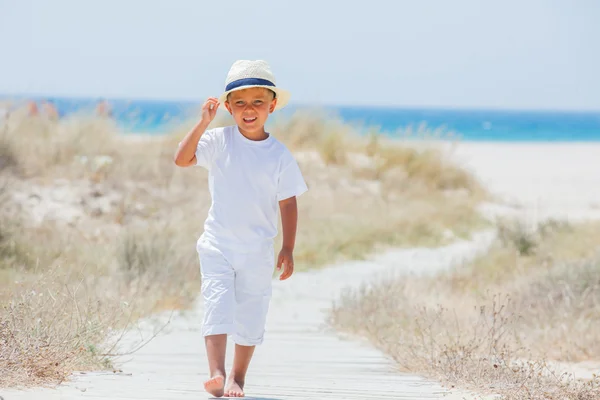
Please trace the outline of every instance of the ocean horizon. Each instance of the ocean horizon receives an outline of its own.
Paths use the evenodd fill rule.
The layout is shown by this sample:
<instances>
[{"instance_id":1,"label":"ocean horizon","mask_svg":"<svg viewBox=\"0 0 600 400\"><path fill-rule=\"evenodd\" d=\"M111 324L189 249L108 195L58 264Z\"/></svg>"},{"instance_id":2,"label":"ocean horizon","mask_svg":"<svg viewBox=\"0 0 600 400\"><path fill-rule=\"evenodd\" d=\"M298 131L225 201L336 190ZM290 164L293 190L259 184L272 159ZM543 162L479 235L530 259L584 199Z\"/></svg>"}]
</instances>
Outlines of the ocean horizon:
<instances>
[{"instance_id":1,"label":"ocean horizon","mask_svg":"<svg viewBox=\"0 0 600 400\"><path fill-rule=\"evenodd\" d=\"M382 134L390 138L416 136L425 131L443 138L449 137L464 141L493 142L600 142L600 111L554 111L474 109L412 108L373 106L325 106L315 109L320 113L337 118L356 127L359 132L368 132L376 129ZM75 98L37 97L19 98L0 95L0 100L16 100L20 106L25 101L35 101L39 104L43 101L51 102L57 110L61 118L78 114L92 113L100 100L106 101L110 106L111 114L122 133L147 134L156 135L167 133L198 116L202 101L175 101ZM311 109L302 105L291 105L278 112L280 117L288 116L297 111Z\"/></svg>"}]
</instances>

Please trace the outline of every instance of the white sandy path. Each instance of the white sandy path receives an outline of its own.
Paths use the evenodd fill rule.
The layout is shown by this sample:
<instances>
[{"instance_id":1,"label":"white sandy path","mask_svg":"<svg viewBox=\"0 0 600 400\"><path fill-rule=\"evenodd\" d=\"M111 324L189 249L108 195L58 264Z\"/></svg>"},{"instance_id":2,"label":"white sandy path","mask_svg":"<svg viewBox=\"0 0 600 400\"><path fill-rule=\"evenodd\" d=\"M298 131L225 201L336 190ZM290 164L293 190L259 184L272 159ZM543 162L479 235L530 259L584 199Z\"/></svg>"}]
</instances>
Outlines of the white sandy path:
<instances>
[{"instance_id":1,"label":"white sandy path","mask_svg":"<svg viewBox=\"0 0 600 400\"><path fill-rule=\"evenodd\" d=\"M477 249L484 249L492 236L488 233L477 236L473 242L464 242L438 249L418 249L393 251L369 261L347 263L322 270L296 274L286 283L275 282L273 304L269 318L267 341L258 350L248 378L247 393L256 398L273 399L433 399L444 397L446 391L435 383L415 376L398 373L389 359L365 343L343 339L323 328L325 313L344 287L356 287L363 282L391 273L423 272L432 273L451 266L456 261L473 256ZM600 160L599 145L534 145L467 144L461 146L458 153L496 193L524 205L522 212L531 217L531 210L549 215L577 218L595 213L600 185L597 164ZM207 398L200 386L207 373L203 343L198 331L202 312L200 304L193 312L173 318L168 329L123 364L123 374L91 373L74 377L73 381L54 390L14 391L0 391L6 400L55 399L192 399ZM144 330L146 338L152 330Z\"/></svg>"}]
</instances>

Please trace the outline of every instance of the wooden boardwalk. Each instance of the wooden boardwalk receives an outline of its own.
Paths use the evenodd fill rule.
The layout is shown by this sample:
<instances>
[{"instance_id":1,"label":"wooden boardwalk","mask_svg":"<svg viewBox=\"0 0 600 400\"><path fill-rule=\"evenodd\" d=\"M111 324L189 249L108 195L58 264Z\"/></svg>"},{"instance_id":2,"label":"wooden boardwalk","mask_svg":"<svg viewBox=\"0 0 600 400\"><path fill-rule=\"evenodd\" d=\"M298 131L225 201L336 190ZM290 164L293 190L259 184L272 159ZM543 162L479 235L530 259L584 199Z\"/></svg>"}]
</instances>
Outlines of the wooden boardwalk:
<instances>
[{"instance_id":1,"label":"wooden boardwalk","mask_svg":"<svg viewBox=\"0 0 600 400\"><path fill-rule=\"evenodd\" d=\"M246 391L247 399L277 400L282 399L433 399L450 398L463 399L462 395L450 394L437 384L417 376L398 373L389 359L366 343L342 338L324 325L327 310L345 287L355 287L371 279L398 273L432 273L448 267L454 262L474 255L476 250L486 247L492 237L489 232L475 238L474 242L464 242L438 249L395 250L368 261L346 263L321 270L295 274L288 282L274 282L274 294L268 321L265 343L258 348L247 378ZM119 361L122 373L96 373L76 374L70 382L53 389L39 389L27 391L0 390L0 394L6 400L103 399L119 400L132 399L206 399L211 397L202 390L202 382L207 375L203 340L199 332L202 308L199 303L195 310L173 316L166 329L138 352ZM134 344L142 335L146 338L152 334L154 323L148 320L143 322L139 331L131 333L125 343ZM165 321L165 316L156 316L158 326ZM228 357L230 366L232 357L231 351Z\"/></svg>"}]
</instances>

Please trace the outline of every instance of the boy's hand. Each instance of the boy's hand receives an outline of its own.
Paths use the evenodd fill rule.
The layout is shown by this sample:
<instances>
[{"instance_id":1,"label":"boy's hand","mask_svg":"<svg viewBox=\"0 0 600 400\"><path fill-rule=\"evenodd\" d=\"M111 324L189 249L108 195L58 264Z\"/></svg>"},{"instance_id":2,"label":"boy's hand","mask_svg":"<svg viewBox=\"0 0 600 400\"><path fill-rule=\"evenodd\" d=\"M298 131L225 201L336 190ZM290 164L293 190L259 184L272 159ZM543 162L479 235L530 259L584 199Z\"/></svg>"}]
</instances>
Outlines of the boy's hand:
<instances>
[{"instance_id":1,"label":"boy's hand","mask_svg":"<svg viewBox=\"0 0 600 400\"><path fill-rule=\"evenodd\" d=\"M206 100L202 107L202 115L201 117L203 122L204 122L208 125L215 118L218 108L220 104L217 98L211 97Z\"/></svg>"},{"instance_id":2,"label":"boy's hand","mask_svg":"<svg viewBox=\"0 0 600 400\"><path fill-rule=\"evenodd\" d=\"M279 280L285 280L291 276L293 272L294 268L294 264L292 251L288 249L282 248L279 254L277 264L277 270L280 272L283 264L283 272L280 276Z\"/></svg>"}]
</instances>

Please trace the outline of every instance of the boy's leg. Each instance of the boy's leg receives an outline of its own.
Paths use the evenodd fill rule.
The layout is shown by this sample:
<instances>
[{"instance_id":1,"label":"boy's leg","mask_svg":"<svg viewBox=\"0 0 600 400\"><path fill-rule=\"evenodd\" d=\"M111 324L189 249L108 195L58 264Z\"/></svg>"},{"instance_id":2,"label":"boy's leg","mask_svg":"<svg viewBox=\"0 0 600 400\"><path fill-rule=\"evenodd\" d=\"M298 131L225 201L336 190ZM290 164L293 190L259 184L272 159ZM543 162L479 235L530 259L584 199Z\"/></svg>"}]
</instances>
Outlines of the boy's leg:
<instances>
[{"instance_id":1,"label":"boy's leg","mask_svg":"<svg viewBox=\"0 0 600 400\"><path fill-rule=\"evenodd\" d=\"M204 382L204 389L216 397L221 397L224 393L224 386L226 374L225 371L225 362L227 338L227 334L219 334L217 335L213 335L205 336L205 343L210 373L210 378Z\"/></svg>"},{"instance_id":2,"label":"boy's leg","mask_svg":"<svg viewBox=\"0 0 600 400\"><path fill-rule=\"evenodd\" d=\"M233 333L235 329L234 321L235 303L235 295L234 272L233 268L221 252L209 243L199 242L198 249L201 267L202 283L202 293L204 301L204 315L202 329L202 334L205 338L205 343L210 373L209 379L204 382L204 389L216 397L223 396L226 375L224 366L226 353L227 335Z\"/></svg>"},{"instance_id":3,"label":"boy's leg","mask_svg":"<svg viewBox=\"0 0 600 400\"><path fill-rule=\"evenodd\" d=\"M244 388L246 374L256 346L244 346L236 344L233 364L225 390L225 395L229 397L244 397L243 386Z\"/></svg>"},{"instance_id":4,"label":"boy's leg","mask_svg":"<svg viewBox=\"0 0 600 400\"><path fill-rule=\"evenodd\" d=\"M225 390L225 395L231 397L243 397L246 374L256 346L262 344L263 340L268 309L272 293L272 283L274 267L274 255L272 245L254 253L239 256L236 260L236 283L235 287L237 308L235 314L236 333L232 337L236 344L235 348L234 363Z\"/></svg>"}]
</instances>

